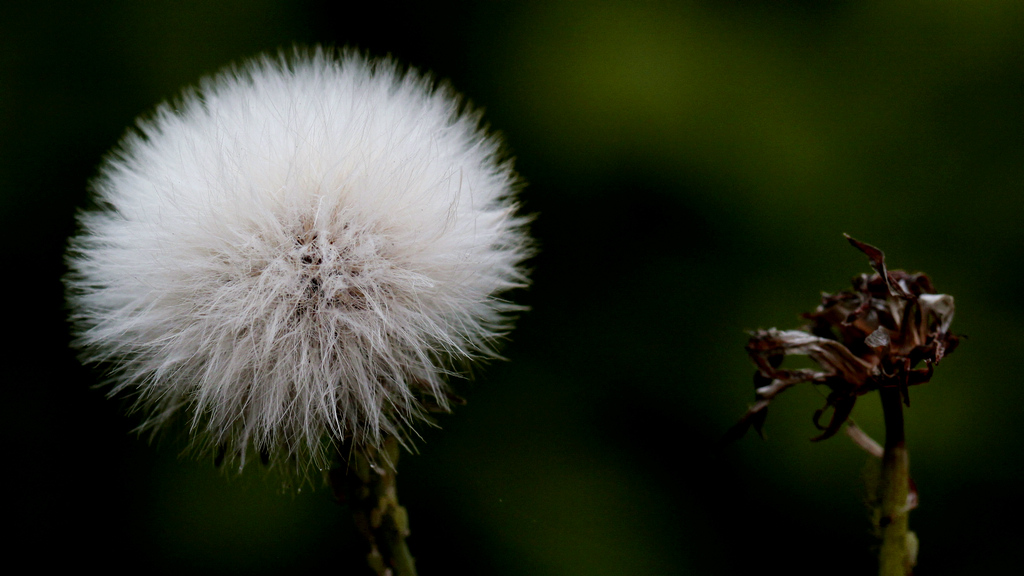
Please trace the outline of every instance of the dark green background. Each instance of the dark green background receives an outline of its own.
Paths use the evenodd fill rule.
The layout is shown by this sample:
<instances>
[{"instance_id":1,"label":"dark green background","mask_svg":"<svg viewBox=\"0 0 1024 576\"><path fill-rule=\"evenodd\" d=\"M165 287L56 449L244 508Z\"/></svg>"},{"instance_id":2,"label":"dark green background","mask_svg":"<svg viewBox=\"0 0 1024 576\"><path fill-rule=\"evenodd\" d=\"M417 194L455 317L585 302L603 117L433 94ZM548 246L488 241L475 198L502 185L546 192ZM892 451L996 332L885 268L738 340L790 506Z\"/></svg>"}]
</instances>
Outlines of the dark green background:
<instances>
[{"instance_id":1,"label":"dark green background","mask_svg":"<svg viewBox=\"0 0 1024 576\"><path fill-rule=\"evenodd\" d=\"M61 281L63 248L97 165L137 116L229 62L299 43L357 47L435 72L485 109L487 122L502 133L527 185L522 195L543 252L534 261L534 286L515 298L531 306L504 350L510 361L489 366L461 389L470 403L423 434L419 455L404 457L398 477L422 574L564 575L743 574L775 569L787 574L866 574L874 571L861 476L867 458L842 436L814 445L810 416L824 401L811 386L790 391L772 407L766 443L751 437L723 449L717 440L751 400L751 366L743 351L747 328L797 326L797 313L815 307L821 290L841 290L868 265L840 236L844 231L885 250L892 267L926 271L959 304L954 329L970 336L927 385L915 391L907 419L912 468L922 502L910 519L922 542L918 574L981 574L1019 570L1024 462L1020 366L1024 316L1024 2L509 2L422 5L416 4L189 0L180 2L8 2L0 11L0 204L7 338L4 368L5 519L7 560L146 573L360 573L353 528L326 488L290 493L256 466L239 476L181 455L188 439L170 434L152 445L130 433L140 420L94 386L100 375L79 366L69 348ZM880 438L878 401L865 397L853 417Z\"/></svg>"}]
</instances>

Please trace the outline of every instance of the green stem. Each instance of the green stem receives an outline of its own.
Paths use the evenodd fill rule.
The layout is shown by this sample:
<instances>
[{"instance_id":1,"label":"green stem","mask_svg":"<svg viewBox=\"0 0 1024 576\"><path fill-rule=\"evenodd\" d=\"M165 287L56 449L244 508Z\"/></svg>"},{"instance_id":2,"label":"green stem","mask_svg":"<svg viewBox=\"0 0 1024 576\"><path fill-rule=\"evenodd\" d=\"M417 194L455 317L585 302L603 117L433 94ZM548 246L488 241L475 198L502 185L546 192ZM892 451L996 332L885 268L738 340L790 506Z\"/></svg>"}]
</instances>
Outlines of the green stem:
<instances>
[{"instance_id":1,"label":"green stem","mask_svg":"<svg viewBox=\"0 0 1024 576\"><path fill-rule=\"evenodd\" d=\"M379 576L416 576L415 562L405 541L409 533L407 511L398 503L396 487L396 467L400 451L396 437L388 437L379 449L366 448L352 450L341 454L342 468L331 471L331 482L336 495L350 505L357 527L368 543L367 562L373 573Z\"/></svg>"},{"instance_id":2,"label":"green stem","mask_svg":"<svg viewBox=\"0 0 1024 576\"><path fill-rule=\"evenodd\" d=\"M915 553L907 547L914 538L908 532L909 459L905 443L902 397L898 388L881 388L880 392L885 424L886 434L878 496L880 509L878 524L882 542L879 559L879 576L904 576L911 574Z\"/></svg>"}]
</instances>

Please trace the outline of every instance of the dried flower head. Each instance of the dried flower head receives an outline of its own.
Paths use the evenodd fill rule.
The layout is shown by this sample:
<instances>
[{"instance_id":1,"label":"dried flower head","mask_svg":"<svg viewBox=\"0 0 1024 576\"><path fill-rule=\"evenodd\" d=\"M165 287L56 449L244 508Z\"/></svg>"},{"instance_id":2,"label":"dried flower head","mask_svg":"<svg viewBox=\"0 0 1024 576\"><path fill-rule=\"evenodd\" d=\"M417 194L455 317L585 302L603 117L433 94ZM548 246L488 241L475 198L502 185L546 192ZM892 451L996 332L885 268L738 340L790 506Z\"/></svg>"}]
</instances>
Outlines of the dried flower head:
<instances>
[{"instance_id":1,"label":"dried flower head","mask_svg":"<svg viewBox=\"0 0 1024 576\"><path fill-rule=\"evenodd\" d=\"M93 186L100 209L80 215L81 233L71 240L67 282L79 346L86 361L111 363L115 392L133 391L147 418L143 427L154 431L179 414L188 418L198 447L220 449L243 464L248 450L322 466L330 444L377 447L386 436L405 438L429 408L448 409L450 398L445 377L465 371L470 360L494 356L493 343L509 329L509 313L519 309L498 295L527 283L522 264L531 246L513 197L518 182L510 164L499 156L499 141L479 127L479 114L466 110L455 93L413 70L402 72L393 62L318 50L260 59L218 74L141 121L107 160Z\"/></svg>"},{"instance_id":2,"label":"dried flower head","mask_svg":"<svg viewBox=\"0 0 1024 576\"><path fill-rule=\"evenodd\" d=\"M953 296L936 293L928 276L922 273L910 274L901 270L887 271L883 251L847 236L850 243L869 257L874 274L863 274L853 279L853 289L833 294L823 294L822 302L815 311L801 315L811 323L798 330L760 330L753 332L746 349L757 367L754 377L756 401L729 434L731 438L740 437L750 426L761 434L770 401L784 390L803 382L821 383L830 389L825 406L814 414L814 424L823 432L812 440L826 439L835 434L850 415L859 396L884 388L898 388L903 402L909 406L909 386L929 382L935 365L956 348L960 338L949 331L954 314ZM805 355L819 365L820 369L783 369L783 358L789 355ZM827 423L821 424L822 417L831 407L832 413Z\"/></svg>"}]
</instances>

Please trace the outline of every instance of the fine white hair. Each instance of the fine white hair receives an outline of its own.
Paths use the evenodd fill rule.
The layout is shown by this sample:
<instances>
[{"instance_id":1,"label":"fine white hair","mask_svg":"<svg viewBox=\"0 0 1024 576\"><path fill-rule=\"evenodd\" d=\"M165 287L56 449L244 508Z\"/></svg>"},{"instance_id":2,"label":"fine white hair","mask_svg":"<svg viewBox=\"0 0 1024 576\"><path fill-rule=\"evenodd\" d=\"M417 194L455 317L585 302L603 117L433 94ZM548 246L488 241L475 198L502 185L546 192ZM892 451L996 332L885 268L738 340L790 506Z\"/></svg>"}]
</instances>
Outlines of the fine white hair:
<instances>
[{"instance_id":1,"label":"fine white hair","mask_svg":"<svg viewBox=\"0 0 1024 576\"><path fill-rule=\"evenodd\" d=\"M356 53L314 50L257 59L219 73L138 123L103 164L92 186L98 208L79 215L81 231L71 239L66 280L77 342L84 361L107 363L114 383L112 393L131 393L146 417L142 429L157 430L179 415L188 418L196 447L221 450L241 465L252 451L322 467L337 446L376 447L390 434L405 440L430 404L448 409L447 377L465 372L471 360L495 356L493 343L507 331L516 306L498 296L527 282L522 264L531 252L525 217L517 215L515 173L499 152L499 143L449 88L414 70L403 71L390 60L370 60Z\"/></svg>"}]
</instances>

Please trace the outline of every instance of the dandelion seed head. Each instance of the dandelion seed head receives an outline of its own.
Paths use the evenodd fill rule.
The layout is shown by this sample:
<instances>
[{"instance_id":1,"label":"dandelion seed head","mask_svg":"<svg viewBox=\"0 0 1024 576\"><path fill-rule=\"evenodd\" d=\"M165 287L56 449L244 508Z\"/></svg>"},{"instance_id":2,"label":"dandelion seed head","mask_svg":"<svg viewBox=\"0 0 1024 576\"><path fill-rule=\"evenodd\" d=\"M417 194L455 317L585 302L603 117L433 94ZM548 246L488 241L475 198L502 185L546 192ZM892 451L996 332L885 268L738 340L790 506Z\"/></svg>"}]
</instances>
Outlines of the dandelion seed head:
<instances>
[{"instance_id":1,"label":"dandelion seed head","mask_svg":"<svg viewBox=\"0 0 1024 576\"><path fill-rule=\"evenodd\" d=\"M80 214L81 232L71 240L66 281L78 345L84 360L112 365L113 393L132 393L146 418L143 429L158 430L174 418L188 417L196 445L219 447L244 464L246 452L254 450L322 467L329 444L377 445L390 434L404 439L424 416L424 397L446 409L446 378L463 372L471 361L495 356L494 341L506 333L517 307L500 296L528 282L522 264L531 251L524 217L518 215L514 196L518 183L510 163L500 157L498 140L481 129L479 115L467 110L455 93L414 70L403 72L393 62L319 50L287 56L263 57L210 78L138 124L106 160L92 186L99 209Z\"/></svg>"}]
</instances>

